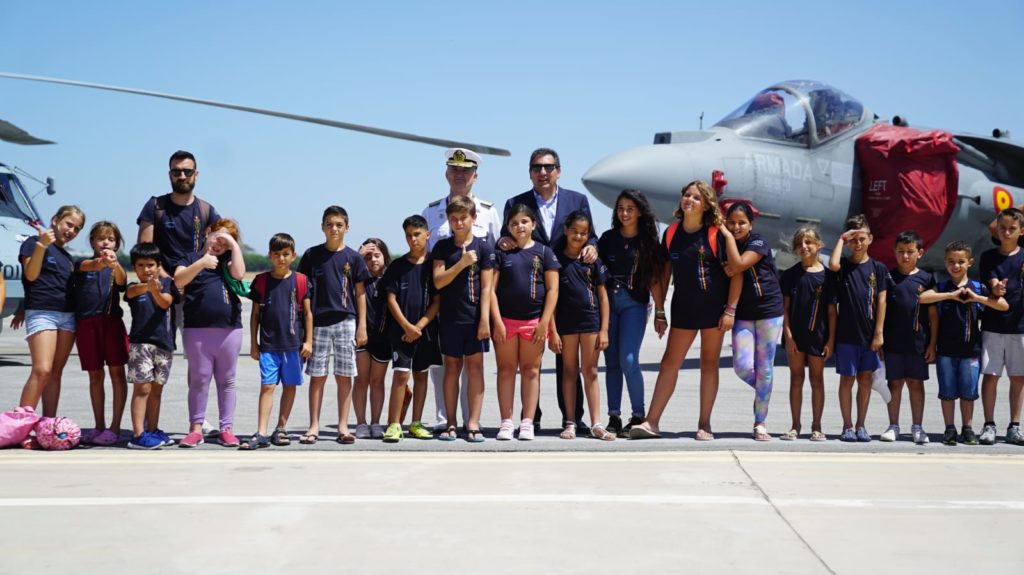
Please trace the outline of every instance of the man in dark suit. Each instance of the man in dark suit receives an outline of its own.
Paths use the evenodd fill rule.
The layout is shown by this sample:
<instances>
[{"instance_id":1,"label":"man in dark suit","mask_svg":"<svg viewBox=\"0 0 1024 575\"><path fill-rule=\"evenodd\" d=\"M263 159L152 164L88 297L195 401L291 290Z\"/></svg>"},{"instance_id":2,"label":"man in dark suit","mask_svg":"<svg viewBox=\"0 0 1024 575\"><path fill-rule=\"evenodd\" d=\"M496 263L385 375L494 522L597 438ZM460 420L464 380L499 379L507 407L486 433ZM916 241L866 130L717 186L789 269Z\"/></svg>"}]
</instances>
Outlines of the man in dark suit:
<instances>
[{"instance_id":1,"label":"man in dark suit","mask_svg":"<svg viewBox=\"0 0 1024 575\"><path fill-rule=\"evenodd\" d=\"M507 201L504 207L502 228L498 248L506 251L516 246L507 227L507 215L514 205L523 204L531 208L537 214L538 224L533 233L533 240L553 248L564 235L565 218L574 211L579 210L587 214L590 226L590 244L581 252L581 258L589 264L597 259L596 236L588 199L584 194L557 186L560 175L560 160L556 151L548 148L539 148L530 155L529 174L533 185L532 189L517 195ZM556 377L558 405L562 415L562 427L568 421L576 421L579 433L587 433L589 428L582 422L584 398L581 378L577 374L576 385L576 403L575 414L566 414L562 389L562 355L556 355ZM540 430L541 410L538 404L534 423L535 429Z\"/></svg>"}]
</instances>

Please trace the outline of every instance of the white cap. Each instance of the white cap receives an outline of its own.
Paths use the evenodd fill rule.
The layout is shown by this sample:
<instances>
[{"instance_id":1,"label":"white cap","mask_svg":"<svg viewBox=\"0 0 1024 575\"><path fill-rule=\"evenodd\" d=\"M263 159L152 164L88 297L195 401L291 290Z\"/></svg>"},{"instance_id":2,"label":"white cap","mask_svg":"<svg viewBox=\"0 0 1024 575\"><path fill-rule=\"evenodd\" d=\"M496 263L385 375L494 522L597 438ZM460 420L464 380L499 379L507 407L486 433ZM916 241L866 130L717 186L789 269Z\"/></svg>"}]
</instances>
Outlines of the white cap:
<instances>
[{"instance_id":1,"label":"white cap","mask_svg":"<svg viewBox=\"0 0 1024 575\"><path fill-rule=\"evenodd\" d=\"M481 158L478 154L470 150L463 148L450 148L445 151L446 165L467 168L475 168L480 164Z\"/></svg>"}]
</instances>

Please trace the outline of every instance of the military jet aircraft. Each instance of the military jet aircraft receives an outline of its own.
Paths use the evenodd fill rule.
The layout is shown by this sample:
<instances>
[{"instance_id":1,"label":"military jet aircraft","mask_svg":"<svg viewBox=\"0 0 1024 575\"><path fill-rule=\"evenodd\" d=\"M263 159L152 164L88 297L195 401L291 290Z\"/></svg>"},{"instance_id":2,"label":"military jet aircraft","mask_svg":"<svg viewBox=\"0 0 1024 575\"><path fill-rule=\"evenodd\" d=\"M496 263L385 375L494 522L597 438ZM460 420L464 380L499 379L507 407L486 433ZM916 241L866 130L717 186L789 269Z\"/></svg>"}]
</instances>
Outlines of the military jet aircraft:
<instances>
[{"instance_id":1,"label":"military jet aircraft","mask_svg":"<svg viewBox=\"0 0 1024 575\"><path fill-rule=\"evenodd\" d=\"M904 198L906 192L863 168L856 147L874 131L906 127L906 120L897 116L890 121L880 119L856 99L829 85L812 81L785 81L766 88L707 130L657 133L653 144L627 149L601 160L584 174L583 183L592 195L611 208L622 189L633 188L644 192L661 221L671 221L683 185L699 178L711 183L723 200L745 199L752 202L761 215L754 227L779 249L780 266L795 261L795 256L786 257L785 248L794 230L804 225L818 226L827 247L833 246L847 216L863 212L871 219L886 221L887 231L872 225L876 240L870 253L883 261L892 258L893 245L877 241L881 231L888 237L913 227L932 228L934 233L926 238L926 254L920 265L942 270L943 246L956 238L970 241L977 253L992 246L987 228L997 210L1024 203L1024 147L1009 142L1004 131L994 130L991 137L962 133L946 134L955 146L949 156L954 185L947 198ZM895 161L895 153L874 161L876 167ZM936 199L941 206L918 206ZM924 143L939 136L927 131Z\"/></svg>"}]
</instances>

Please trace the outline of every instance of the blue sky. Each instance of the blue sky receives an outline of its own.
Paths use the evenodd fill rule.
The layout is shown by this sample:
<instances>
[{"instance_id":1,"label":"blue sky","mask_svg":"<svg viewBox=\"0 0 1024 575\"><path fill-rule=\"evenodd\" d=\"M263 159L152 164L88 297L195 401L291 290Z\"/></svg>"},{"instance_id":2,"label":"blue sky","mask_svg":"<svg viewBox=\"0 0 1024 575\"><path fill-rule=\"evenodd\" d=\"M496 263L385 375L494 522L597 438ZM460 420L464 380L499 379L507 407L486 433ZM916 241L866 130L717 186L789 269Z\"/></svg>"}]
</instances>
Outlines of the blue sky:
<instances>
[{"instance_id":1,"label":"blue sky","mask_svg":"<svg viewBox=\"0 0 1024 575\"><path fill-rule=\"evenodd\" d=\"M650 143L655 132L696 128L701 111L707 127L772 82L802 77L830 83L858 98L880 116L907 115L913 124L986 134L999 126L1024 139L1024 83L1019 72L1024 50L1016 37L1024 24L1024 3L1014 1L800 2L445 2L58 2L2 0L0 14L4 26L0 70L99 82L220 100L508 148L512 158L485 157L475 194L498 203L529 188L528 153L538 146L554 147L562 154L562 186L584 191L579 177L598 160L620 149ZM320 242L319 215L327 204L344 205L351 217L350 245L380 235L397 251L405 251L399 222L447 193L441 148L259 116L125 95L0 79L0 117L58 145L26 148L0 142L0 161L58 180L59 194L35 200L46 216L63 203L80 204L90 220L113 219L133 238L137 213L148 196L168 192L166 159L179 147L196 153L201 174L196 192L240 222L245 241L262 252L270 235L283 230L295 236L301 249ZM591 198L599 231L608 228L610 212Z\"/></svg>"}]
</instances>

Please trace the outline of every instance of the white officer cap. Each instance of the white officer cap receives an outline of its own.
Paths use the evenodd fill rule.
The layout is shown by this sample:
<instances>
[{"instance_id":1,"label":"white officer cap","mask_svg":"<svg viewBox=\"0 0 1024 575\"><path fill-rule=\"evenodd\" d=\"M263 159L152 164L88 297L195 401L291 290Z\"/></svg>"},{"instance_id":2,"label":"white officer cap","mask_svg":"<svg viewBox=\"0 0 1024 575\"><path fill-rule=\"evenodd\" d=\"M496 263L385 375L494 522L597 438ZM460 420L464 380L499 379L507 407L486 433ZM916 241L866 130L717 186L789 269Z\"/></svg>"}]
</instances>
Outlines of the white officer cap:
<instances>
[{"instance_id":1,"label":"white officer cap","mask_svg":"<svg viewBox=\"0 0 1024 575\"><path fill-rule=\"evenodd\" d=\"M446 165L467 168L477 168L481 161L481 157L476 153L471 150L463 148L450 148L445 151Z\"/></svg>"}]
</instances>

